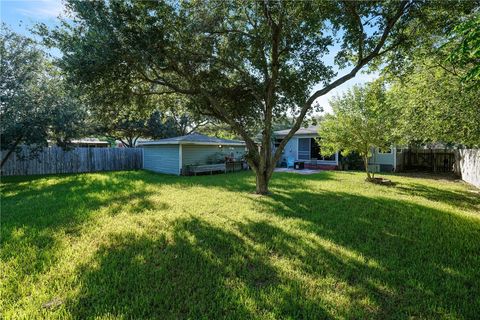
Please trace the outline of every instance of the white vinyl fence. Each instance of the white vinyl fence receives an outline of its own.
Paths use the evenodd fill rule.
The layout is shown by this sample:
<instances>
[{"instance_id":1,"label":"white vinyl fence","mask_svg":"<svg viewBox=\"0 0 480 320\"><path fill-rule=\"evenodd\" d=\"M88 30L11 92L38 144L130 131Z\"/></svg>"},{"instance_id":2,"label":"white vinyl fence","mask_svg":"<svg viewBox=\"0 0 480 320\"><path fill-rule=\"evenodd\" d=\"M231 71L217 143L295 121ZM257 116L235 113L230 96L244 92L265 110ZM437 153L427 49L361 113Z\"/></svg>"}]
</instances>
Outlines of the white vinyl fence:
<instances>
[{"instance_id":1,"label":"white vinyl fence","mask_svg":"<svg viewBox=\"0 0 480 320\"><path fill-rule=\"evenodd\" d=\"M480 149L460 149L455 151L456 165L456 170L463 180L479 188L480 188Z\"/></svg>"},{"instance_id":2,"label":"white vinyl fence","mask_svg":"<svg viewBox=\"0 0 480 320\"><path fill-rule=\"evenodd\" d=\"M78 173L87 172L124 170L141 169L143 161L142 154L142 149L132 148L76 148L69 150L64 150L58 147L49 147L40 152L37 157L29 159L29 149L24 147L19 157L15 151L6 162L1 170L2 176L21 175L49 174L66 173ZM2 160L5 155L6 151L1 153Z\"/></svg>"}]
</instances>

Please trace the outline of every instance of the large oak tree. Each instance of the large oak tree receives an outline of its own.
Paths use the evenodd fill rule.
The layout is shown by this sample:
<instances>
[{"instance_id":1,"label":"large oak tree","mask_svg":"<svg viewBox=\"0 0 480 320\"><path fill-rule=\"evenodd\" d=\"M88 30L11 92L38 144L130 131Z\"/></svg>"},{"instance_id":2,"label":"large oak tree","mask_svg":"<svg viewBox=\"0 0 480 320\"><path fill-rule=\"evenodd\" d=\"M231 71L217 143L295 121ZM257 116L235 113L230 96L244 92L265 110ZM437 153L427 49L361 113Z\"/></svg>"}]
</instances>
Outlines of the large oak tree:
<instances>
[{"instance_id":1,"label":"large oak tree","mask_svg":"<svg viewBox=\"0 0 480 320\"><path fill-rule=\"evenodd\" d=\"M148 95L184 94L191 100L190 109L196 113L215 118L227 124L245 140L248 150L248 161L256 175L256 193L268 194L268 182L287 142L300 127L306 116L314 110L316 100L355 76L362 68L381 57L413 44L414 34L423 27L424 12L430 12L440 4L430 1L256 1L215 0L199 1L79 1L67 0L67 7L73 14L73 20L54 30L43 30L47 44L59 47L63 54L60 64L73 81L106 105L113 99L127 99L132 95ZM287 114L294 116L294 124L277 149L272 151L272 125L276 119ZM334 63L347 71L341 75L335 72ZM339 49L333 61L329 53L334 46ZM321 89L313 91L314 85L323 84ZM447 4L453 9L458 2ZM441 22L442 15L434 17ZM255 140L260 131L260 141Z\"/></svg>"},{"instance_id":2,"label":"large oak tree","mask_svg":"<svg viewBox=\"0 0 480 320\"><path fill-rule=\"evenodd\" d=\"M63 147L69 146L72 139L80 137L88 130L86 123L86 111L82 101L71 87L67 87L60 71L51 64L46 55L38 45L31 39L14 32L5 25L1 25L0 40L0 113L1 126L0 131L0 149L2 153L0 166L1 168L15 151L20 157L22 146L29 146L29 156L34 157L49 141Z\"/></svg>"}]
</instances>

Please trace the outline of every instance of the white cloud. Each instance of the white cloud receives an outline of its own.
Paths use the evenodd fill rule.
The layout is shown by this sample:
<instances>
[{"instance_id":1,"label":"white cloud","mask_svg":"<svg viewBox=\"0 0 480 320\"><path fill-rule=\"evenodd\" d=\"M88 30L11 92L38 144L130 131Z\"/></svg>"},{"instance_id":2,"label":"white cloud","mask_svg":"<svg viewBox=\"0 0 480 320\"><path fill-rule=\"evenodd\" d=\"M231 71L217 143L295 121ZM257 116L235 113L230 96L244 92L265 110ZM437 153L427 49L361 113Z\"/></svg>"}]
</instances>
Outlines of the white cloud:
<instances>
[{"instance_id":1,"label":"white cloud","mask_svg":"<svg viewBox=\"0 0 480 320\"><path fill-rule=\"evenodd\" d=\"M64 6L61 0L29 0L25 1L22 1L22 7L17 9L19 13L30 18L40 19L55 18L59 16L64 10Z\"/></svg>"}]
</instances>

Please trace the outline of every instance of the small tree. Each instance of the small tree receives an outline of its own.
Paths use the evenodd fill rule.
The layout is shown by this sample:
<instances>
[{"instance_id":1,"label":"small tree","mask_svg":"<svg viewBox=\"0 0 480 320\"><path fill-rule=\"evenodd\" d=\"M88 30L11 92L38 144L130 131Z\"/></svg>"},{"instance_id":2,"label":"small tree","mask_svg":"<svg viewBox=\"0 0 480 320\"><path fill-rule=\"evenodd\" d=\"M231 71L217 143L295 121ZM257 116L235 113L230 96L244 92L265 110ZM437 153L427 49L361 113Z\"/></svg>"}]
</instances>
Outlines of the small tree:
<instances>
[{"instance_id":1,"label":"small tree","mask_svg":"<svg viewBox=\"0 0 480 320\"><path fill-rule=\"evenodd\" d=\"M363 87L356 86L340 97L335 98L331 103L333 114L326 115L324 120L320 123L319 136L319 142L323 152L332 154L340 150L343 155L347 155L353 152L359 153L363 160L368 181L373 180L374 175L368 170L368 159L371 155L372 149L377 148L385 149L390 148L393 141L393 123L389 106L386 102L384 89L382 85L378 83L372 83Z\"/></svg>"}]
</instances>

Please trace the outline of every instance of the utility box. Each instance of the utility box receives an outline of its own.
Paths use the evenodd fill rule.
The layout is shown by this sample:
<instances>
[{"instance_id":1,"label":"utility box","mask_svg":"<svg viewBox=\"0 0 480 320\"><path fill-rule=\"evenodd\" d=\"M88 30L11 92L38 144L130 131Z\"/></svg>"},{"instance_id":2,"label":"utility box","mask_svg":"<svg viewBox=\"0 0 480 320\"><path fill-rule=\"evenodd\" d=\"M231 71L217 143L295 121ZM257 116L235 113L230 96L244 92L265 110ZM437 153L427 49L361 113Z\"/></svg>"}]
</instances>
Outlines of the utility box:
<instances>
[{"instance_id":1,"label":"utility box","mask_svg":"<svg viewBox=\"0 0 480 320\"><path fill-rule=\"evenodd\" d=\"M304 162L295 162L294 165L294 169L297 170L303 170L304 168Z\"/></svg>"}]
</instances>

